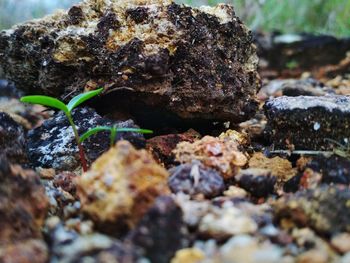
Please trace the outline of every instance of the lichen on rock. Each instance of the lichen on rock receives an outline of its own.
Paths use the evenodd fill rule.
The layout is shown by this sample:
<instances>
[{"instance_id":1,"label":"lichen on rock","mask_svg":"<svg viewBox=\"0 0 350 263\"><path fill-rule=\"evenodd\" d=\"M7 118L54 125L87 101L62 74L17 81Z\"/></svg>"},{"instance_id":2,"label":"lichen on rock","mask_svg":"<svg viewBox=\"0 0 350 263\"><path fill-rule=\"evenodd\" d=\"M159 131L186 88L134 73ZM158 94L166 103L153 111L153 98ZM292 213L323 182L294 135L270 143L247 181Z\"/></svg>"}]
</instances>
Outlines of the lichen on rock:
<instances>
[{"instance_id":1,"label":"lichen on rock","mask_svg":"<svg viewBox=\"0 0 350 263\"><path fill-rule=\"evenodd\" d=\"M122 1L118 0L88 0L74 6L65 12L61 11L41 19L18 25L11 29L0 33L0 65L4 71L6 78L14 80L19 88L31 93L61 96L67 99L82 90L98 86L104 86L111 106L140 115L145 107L149 107L152 112L159 112L185 119L220 120L242 121L253 115L257 108L255 97L259 84L257 70L257 57L250 32L235 14L232 6L222 4L215 7L194 8L177 4L169 0Z\"/></svg>"}]
</instances>

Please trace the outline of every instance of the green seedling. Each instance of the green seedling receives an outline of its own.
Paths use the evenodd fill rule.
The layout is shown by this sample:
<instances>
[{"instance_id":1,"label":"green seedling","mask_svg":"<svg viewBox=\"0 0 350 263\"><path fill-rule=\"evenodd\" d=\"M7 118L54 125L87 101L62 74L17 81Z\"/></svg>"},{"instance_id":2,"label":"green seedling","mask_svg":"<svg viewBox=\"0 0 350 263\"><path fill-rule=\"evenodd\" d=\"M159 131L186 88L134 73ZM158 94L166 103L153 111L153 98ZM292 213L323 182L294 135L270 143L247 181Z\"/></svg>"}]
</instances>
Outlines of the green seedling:
<instances>
[{"instance_id":1,"label":"green seedling","mask_svg":"<svg viewBox=\"0 0 350 263\"><path fill-rule=\"evenodd\" d=\"M34 104L38 104L49 107L58 109L64 112L73 130L76 142L78 146L80 158L83 170L85 173L87 170L87 164L85 156L83 147L80 141L80 137L77 130L76 126L74 123L71 112L75 108L84 102L100 94L104 90L101 88L96 90L80 94L72 98L66 106L62 101L52 97L36 95L32 96L25 96L21 98L21 102L29 103Z\"/></svg>"},{"instance_id":2,"label":"green seedling","mask_svg":"<svg viewBox=\"0 0 350 263\"><path fill-rule=\"evenodd\" d=\"M145 134L150 134L154 132L151 130L146 129L130 128L119 128L115 126L99 126L94 128L93 128L84 133L80 138L80 143L81 143L91 136L99 132L108 131L110 132L110 147L112 147L114 145L117 133L120 132L133 132Z\"/></svg>"}]
</instances>

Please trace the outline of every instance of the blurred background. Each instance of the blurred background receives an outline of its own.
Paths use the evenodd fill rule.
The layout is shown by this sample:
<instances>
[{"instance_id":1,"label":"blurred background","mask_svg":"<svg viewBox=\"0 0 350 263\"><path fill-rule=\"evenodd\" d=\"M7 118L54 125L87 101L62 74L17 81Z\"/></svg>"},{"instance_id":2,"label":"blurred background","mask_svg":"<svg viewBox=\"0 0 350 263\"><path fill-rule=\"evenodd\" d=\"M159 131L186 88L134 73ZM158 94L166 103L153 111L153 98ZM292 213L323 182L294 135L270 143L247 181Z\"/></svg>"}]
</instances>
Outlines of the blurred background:
<instances>
[{"instance_id":1,"label":"blurred background","mask_svg":"<svg viewBox=\"0 0 350 263\"><path fill-rule=\"evenodd\" d=\"M305 32L321 34L329 34L337 36L350 36L350 0L224 0L220 1L214 0L178 0L177 2L195 6L202 5L214 5L220 2L230 3L234 5L237 14L252 30L273 31L277 30L286 33L296 33ZM67 8L74 3L79 2L79 0L0 0L0 29L8 28L12 25L32 18L37 18L52 12L58 8Z\"/></svg>"}]
</instances>

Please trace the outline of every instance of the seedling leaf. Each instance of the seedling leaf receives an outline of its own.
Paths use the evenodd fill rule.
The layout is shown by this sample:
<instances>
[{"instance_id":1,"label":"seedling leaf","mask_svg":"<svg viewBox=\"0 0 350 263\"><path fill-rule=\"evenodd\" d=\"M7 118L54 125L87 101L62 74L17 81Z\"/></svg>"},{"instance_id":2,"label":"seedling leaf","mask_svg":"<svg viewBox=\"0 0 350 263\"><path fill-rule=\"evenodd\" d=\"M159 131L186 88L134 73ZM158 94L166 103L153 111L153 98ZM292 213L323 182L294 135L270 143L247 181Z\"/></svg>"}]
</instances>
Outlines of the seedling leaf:
<instances>
[{"instance_id":1,"label":"seedling leaf","mask_svg":"<svg viewBox=\"0 0 350 263\"><path fill-rule=\"evenodd\" d=\"M69 111L70 112L79 105L87 100L88 100L93 97L99 95L103 90L103 88L102 88L88 92L80 94L71 99L67 106L67 107Z\"/></svg>"},{"instance_id":2,"label":"seedling leaf","mask_svg":"<svg viewBox=\"0 0 350 263\"><path fill-rule=\"evenodd\" d=\"M146 129L132 128L117 128L117 132L134 132L146 134L150 134L154 132L151 130Z\"/></svg>"},{"instance_id":3,"label":"seedling leaf","mask_svg":"<svg viewBox=\"0 0 350 263\"><path fill-rule=\"evenodd\" d=\"M110 131L111 129L111 127L103 126L100 126L93 128L89 130L82 135L80 137L80 141L79 139L80 143L81 143L91 136L99 132L106 131Z\"/></svg>"},{"instance_id":4,"label":"seedling leaf","mask_svg":"<svg viewBox=\"0 0 350 263\"><path fill-rule=\"evenodd\" d=\"M20 99L21 102L29 103L34 104L38 104L54 108L64 111L67 114L69 111L66 105L62 102L57 99L47 96L35 95L33 96L25 96Z\"/></svg>"}]
</instances>

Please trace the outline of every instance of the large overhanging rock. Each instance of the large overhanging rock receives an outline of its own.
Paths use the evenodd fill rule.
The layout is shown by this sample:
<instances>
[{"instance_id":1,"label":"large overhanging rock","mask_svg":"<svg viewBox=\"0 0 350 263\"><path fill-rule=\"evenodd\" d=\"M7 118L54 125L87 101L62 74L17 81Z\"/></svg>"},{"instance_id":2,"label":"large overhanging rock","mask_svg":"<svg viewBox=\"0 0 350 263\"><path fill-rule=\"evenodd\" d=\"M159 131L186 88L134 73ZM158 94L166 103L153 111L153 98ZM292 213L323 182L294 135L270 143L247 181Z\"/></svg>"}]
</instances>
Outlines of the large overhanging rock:
<instances>
[{"instance_id":1,"label":"large overhanging rock","mask_svg":"<svg viewBox=\"0 0 350 263\"><path fill-rule=\"evenodd\" d=\"M228 120L236 122L246 119L255 113L257 105L254 98L259 85L257 70L257 57L250 32L236 16L232 7L228 5L219 5L215 7L202 7L197 9L177 4L167 0L87 0L73 7L67 12L59 12L39 20L34 20L0 33L0 64L6 77L14 81L18 87L32 94L47 94L67 99L77 93L99 86L105 87L105 105L112 104L124 109L129 109L133 114L147 110L168 113L183 119Z\"/></svg>"}]
</instances>

